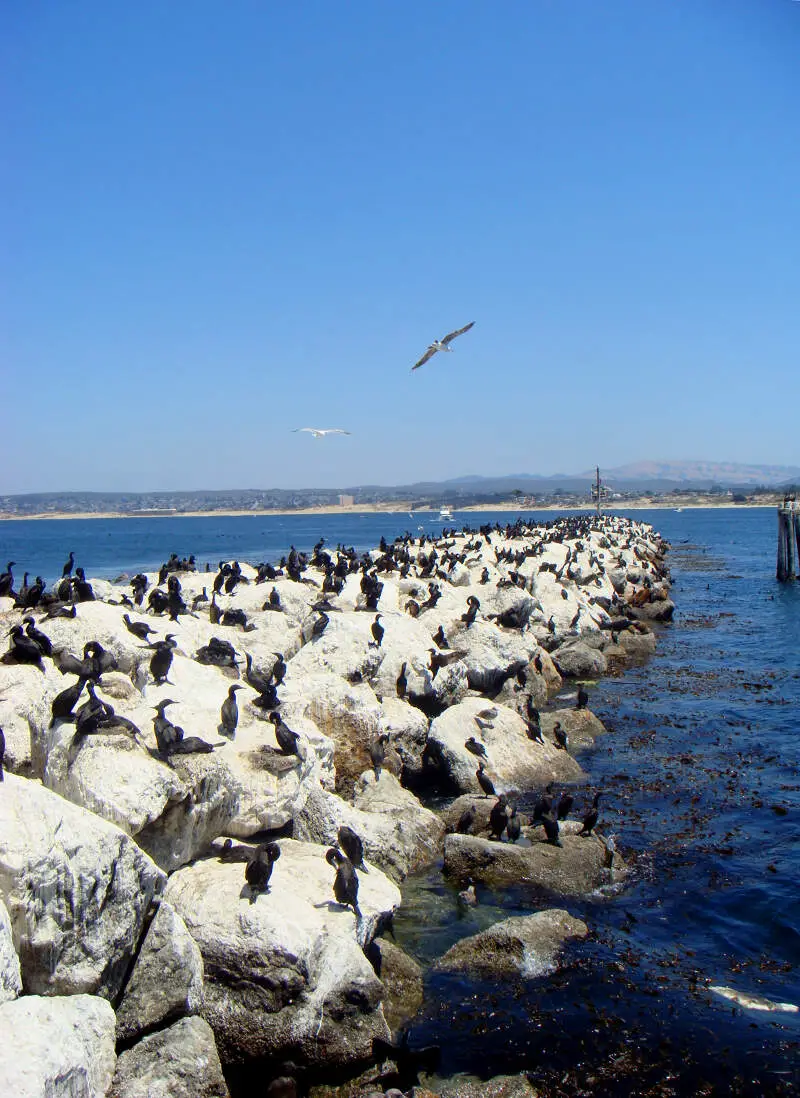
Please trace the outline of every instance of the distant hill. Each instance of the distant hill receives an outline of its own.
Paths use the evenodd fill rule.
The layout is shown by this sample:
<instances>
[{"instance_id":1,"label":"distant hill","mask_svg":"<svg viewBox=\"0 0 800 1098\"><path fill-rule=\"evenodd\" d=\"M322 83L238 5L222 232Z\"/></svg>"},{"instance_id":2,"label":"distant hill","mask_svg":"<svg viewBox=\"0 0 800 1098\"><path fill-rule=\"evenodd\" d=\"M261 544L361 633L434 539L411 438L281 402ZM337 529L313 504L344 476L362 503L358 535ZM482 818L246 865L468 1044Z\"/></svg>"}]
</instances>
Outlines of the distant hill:
<instances>
[{"instance_id":1,"label":"distant hill","mask_svg":"<svg viewBox=\"0 0 800 1098\"><path fill-rule=\"evenodd\" d=\"M340 495L351 496L354 506L402 501L421 507L448 504L456 506L487 505L519 494L542 501L550 497L563 498L573 494L587 501L595 475L594 469L578 474L518 474L498 476L467 475L443 481L421 481L400 486L362 485L345 487L281 489L274 488L123 493L103 492L55 492L0 496L0 512L13 515L60 513L105 513L142 514L226 511L294 510L339 504ZM615 495L625 497L648 493L662 495L678 490L706 491L713 488L745 493L756 487L772 487L782 490L788 485L800 483L800 467L703 462L666 462L644 461L610 469L601 466L602 481Z\"/></svg>"},{"instance_id":2,"label":"distant hill","mask_svg":"<svg viewBox=\"0 0 800 1098\"><path fill-rule=\"evenodd\" d=\"M671 462L641 461L610 469L601 469L602 476L609 481L671 481L682 484L704 487L714 484L725 486L761 485L765 486L780 485L797 480L800 476L800 467L793 467L770 465L753 465L719 462L693 461ZM584 473L584 477L592 477L594 470Z\"/></svg>"}]
</instances>

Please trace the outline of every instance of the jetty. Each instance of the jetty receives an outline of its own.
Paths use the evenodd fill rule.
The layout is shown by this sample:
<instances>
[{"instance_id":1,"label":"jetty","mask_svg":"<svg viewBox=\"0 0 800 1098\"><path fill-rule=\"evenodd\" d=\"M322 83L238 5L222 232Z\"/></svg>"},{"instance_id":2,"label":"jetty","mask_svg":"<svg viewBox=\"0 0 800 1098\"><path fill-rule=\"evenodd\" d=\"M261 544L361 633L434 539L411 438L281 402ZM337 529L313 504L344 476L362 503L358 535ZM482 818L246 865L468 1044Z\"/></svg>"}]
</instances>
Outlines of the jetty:
<instances>
[{"instance_id":1,"label":"jetty","mask_svg":"<svg viewBox=\"0 0 800 1098\"><path fill-rule=\"evenodd\" d=\"M45 1098L61 1077L88 1079L85 1093L110 1098L157 1094L227 1097L229 1077L246 1068L268 1073L289 1064L302 1087L372 1062L377 1047L403 1051L401 1030L423 1000L423 971L383 934L401 903L406 876L442 860L446 876L465 890L526 882L545 891L555 905L498 924L439 959L443 970L479 967L488 976L553 969L564 941L590 932L562 907L571 898L624 882L628 870L575 752L604 731L583 685L654 652L656 625L672 618L667 547L649 525L618 517L583 516L399 537L363 554L319 540L311 555L294 550L275 563L223 562L215 575L173 554L160 569L119 583L87 578L70 560L52 589L6 572L0 619L9 647L0 659L0 978L0 1022L11 1056L0 1062L0 1095ZM517 802L525 791L539 791L541 810L529 816ZM447 810L422 796L429 787L457 797ZM578 688L569 704L557 696L568 681Z\"/></svg>"}]
</instances>

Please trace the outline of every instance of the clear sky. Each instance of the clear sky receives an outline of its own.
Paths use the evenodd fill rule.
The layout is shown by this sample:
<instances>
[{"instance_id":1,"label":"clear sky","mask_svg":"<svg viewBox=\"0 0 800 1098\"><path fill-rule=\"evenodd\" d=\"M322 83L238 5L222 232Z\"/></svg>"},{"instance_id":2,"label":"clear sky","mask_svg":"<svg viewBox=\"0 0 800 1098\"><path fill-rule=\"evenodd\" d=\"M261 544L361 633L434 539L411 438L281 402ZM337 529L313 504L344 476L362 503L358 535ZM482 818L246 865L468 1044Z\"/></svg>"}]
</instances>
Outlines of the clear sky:
<instances>
[{"instance_id":1,"label":"clear sky","mask_svg":"<svg viewBox=\"0 0 800 1098\"><path fill-rule=\"evenodd\" d=\"M189 3L40 0L0 8L0 226L5 257L0 286L0 366L3 376L0 491L340 486L481 474L574 472L647 458L798 464L800 320L800 3L789 0L280 0L193 0ZM410 368L431 340L474 319L475 328L412 375ZM345 427L353 434L316 441L293 427Z\"/></svg>"}]
</instances>

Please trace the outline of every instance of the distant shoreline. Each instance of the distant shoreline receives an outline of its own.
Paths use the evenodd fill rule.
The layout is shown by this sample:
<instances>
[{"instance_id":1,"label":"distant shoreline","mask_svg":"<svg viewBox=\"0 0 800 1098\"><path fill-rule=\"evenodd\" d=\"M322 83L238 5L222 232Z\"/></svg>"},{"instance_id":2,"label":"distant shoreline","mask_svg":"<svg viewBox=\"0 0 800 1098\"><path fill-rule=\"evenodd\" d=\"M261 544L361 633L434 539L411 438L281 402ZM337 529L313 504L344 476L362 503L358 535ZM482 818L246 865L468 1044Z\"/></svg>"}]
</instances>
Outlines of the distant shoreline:
<instances>
[{"instance_id":1,"label":"distant shoreline","mask_svg":"<svg viewBox=\"0 0 800 1098\"><path fill-rule=\"evenodd\" d=\"M222 509L210 511L158 511L134 514L115 512L56 512L25 515L0 513L0 521L86 520L237 517L254 517L310 515L365 514L406 514L410 519L420 515L428 516L437 514L438 508L418 509L409 513L409 505L389 506L382 504L365 504L357 507L330 506L287 510L283 509L246 510L236 509ZM676 502L654 502L643 498L627 502L605 505L603 511L610 512L647 509L672 511L700 509L750 509L776 507L780 501L774 500L762 503L704 502L700 503ZM515 512L521 514L533 511L589 511L593 508L589 504L580 507L555 504L543 504L530 507L508 502L503 502L491 506L471 505L456 509L452 516L467 514L489 512Z\"/></svg>"}]
</instances>

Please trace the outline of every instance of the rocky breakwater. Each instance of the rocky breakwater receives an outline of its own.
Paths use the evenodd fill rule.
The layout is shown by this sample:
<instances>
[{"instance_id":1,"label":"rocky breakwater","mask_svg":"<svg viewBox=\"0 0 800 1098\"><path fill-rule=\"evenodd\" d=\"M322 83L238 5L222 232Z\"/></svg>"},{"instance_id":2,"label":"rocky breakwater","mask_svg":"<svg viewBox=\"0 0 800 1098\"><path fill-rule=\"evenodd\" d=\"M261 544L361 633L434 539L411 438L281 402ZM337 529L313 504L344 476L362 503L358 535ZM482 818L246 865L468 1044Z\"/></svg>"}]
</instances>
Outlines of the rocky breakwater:
<instances>
[{"instance_id":1,"label":"rocky breakwater","mask_svg":"<svg viewBox=\"0 0 800 1098\"><path fill-rule=\"evenodd\" d=\"M576 707L539 712L570 677L583 681L646 651L653 640L648 620L667 621L671 612L663 545L650 528L621 518L580 518L531 527L524 524L448 532L438 539L404 537L362 555L341 546L254 565L230 561L205 574L173 556L160 571L114 584L66 576L56 586L4 584L0 615L10 646L0 662L0 721L6 775L0 793L0 1013L27 1052L0 1069L0 1091L24 1096L50 1093L56 1076L75 1080L66 1094L227 1094L222 1066L260 1062L271 1072L318 1073L369 1061L402 1022L398 1001L418 1002L416 965L379 939L400 904L402 879L444 857L445 871L469 883L532 880L566 897L624 875L625 865L591 820L575 821L568 794L554 804L551 790L586 780L569 747L603 731L580 686ZM555 954L553 926L583 934L562 911L542 922L508 927L475 946L483 959L513 953L527 973L543 971L532 952L540 926L547 926L547 965ZM430 787L462 795L446 812L430 810L420 799ZM41 1055L21 1038L34 1020L48 1054ZM517 812L518 797L539 789L536 811ZM469 942L457 961L469 971Z\"/></svg>"}]
</instances>

